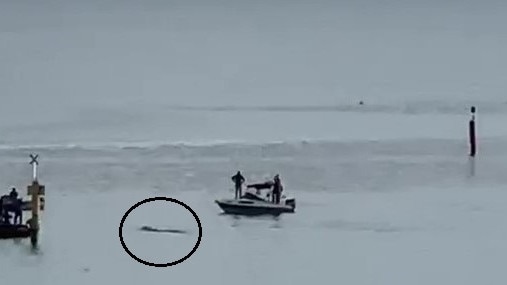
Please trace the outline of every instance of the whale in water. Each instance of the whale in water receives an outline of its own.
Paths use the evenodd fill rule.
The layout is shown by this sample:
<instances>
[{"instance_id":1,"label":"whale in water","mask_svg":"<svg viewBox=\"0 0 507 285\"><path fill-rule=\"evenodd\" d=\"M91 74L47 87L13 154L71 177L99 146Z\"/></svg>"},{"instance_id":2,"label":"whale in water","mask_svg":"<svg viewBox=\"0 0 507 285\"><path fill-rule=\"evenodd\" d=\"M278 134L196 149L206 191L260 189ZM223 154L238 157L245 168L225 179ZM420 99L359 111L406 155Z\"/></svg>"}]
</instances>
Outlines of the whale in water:
<instances>
[{"instance_id":1,"label":"whale in water","mask_svg":"<svg viewBox=\"0 0 507 285\"><path fill-rule=\"evenodd\" d=\"M160 229L148 226L143 226L139 229L142 231L155 232L165 233L169 233L186 234L187 232L187 231L175 229Z\"/></svg>"}]
</instances>

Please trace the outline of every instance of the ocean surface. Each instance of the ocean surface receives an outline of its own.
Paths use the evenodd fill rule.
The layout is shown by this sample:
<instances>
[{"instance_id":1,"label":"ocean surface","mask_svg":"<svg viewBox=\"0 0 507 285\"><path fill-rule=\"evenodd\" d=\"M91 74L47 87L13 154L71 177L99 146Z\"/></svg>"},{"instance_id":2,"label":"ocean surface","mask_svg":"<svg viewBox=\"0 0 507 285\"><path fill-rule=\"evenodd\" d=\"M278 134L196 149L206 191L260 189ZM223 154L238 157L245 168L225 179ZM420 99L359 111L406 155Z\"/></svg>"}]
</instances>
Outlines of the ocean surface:
<instances>
[{"instance_id":1,"label":"ocean surface","mask_svg":"<svg viewBox=\"0 0 507 285\"><path fill-rule=\"evenodd\" d=\"M148 142L103 141L103 145L64 141L59 145L52 141L46 145L14 147L13 143L1 149L0 175L6 192L11 185L18 187L23 195L31 176L28 153L40 154L39 178L46 186L46 209L42 218L41 248L38 254L31 253L28 242L0 241L0 267L7 284L19 279L42 284L84 284L108 282L135 284L142 282L174 282L235 284L239 278L246 284L306 284L310 282L366 284L496 284L504 278L502 265L507 257L505 216L507 139L500 124L487 114L480 117L478 156L473 160L468 159L467 126L468 115L450 115L372 114L360 112L311 113L287 112L233 112L217 113L218 118L231 117L237 125L251 126L253 116L274 122L303 120L312 116L329 119L316 141L303 134L318 134L318 122L287 126L293 130L283 141L283 132L270 129L268 122L262 129L278 135L271 137L260 131L249 143L249 131L239 127L243 140L228 142L184 141L183 136L176 141ZM118 233L120 221L127 210L141 200L157 196L171 197L186 203L197 213L203 228L202 240L196 252L183 263L164 269L145 266L130 258L121 246ZM198 234L197 224L189 212L177 205L166 202L152 202L141 206L129 215L122 231L126 244L139 258L150 262L167 263L181 258L192 249ZM248 182L261 182L279 172L288 194L297 198L296 213L274 218L242 218L222 215L214 200L233 196L230 176L241 169ZM348 131L344 121L354 124L351 118L362 121L365 127L389 125L387 132L377 129ZM184 234L140 232L139 228L144 225L188 231ZM211 116L208 111L183 112L182 117ZM223 130L224 126L216 125L216 134ZM430 116L440 117L439 121L429 120ZM202 127L211 135L212 129Z\"/></svg>"},{"instance_id":2,"label":"ocean surface","mask_svg":"<svg viewBox=\"0 0 507 285\"><path fill-rule=\"evenodd\" d=\"M6 192L16 186L23 197L31 180L30 153L39 154L38 180L46 186L46 208L43 213L39 252L31 252L28 241L0 240L0 283L53 285L169 283L188 284L352 284L356 285L427 284L457 285L504 284L507 280L503 266L507 261L507 207L507 98L506 67L505 6L502 2L464 3L369 1L352 2L312 1L214 1L51 1L1 1L0 8L0 186ZM131 258L120 244L119 227L124 214L136 203L158 195L177 199L195 210L203 229L199 247L185 262L166 268L148 267ZM121 230L128 248L144 260L157 263L173 262L185 256L197 242L199 229L192 214L173 202L149 202L131 211ZM287 195L296 197L296 213L273 218L223 216L214 199L233 197L231 176L240 169L248 182L263 182L279 173ZM468 124L471 105L476 106L478 153L474 159L468 158ZM183 231L179 233L140 232L142 226Z\"/></svg>"}]
</instances>

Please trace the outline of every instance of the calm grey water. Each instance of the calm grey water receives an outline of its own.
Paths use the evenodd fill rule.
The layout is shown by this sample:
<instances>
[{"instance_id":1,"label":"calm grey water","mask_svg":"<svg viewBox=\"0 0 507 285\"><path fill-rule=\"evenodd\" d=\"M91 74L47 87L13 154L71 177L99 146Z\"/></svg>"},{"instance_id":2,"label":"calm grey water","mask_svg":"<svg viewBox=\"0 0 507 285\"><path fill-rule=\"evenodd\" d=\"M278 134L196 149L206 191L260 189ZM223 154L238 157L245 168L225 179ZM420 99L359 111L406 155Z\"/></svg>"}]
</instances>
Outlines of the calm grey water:
<instances>
[{"instance_id":1,"label":"calm grey water","mask_svg":"<svg viewBox=\"0 0 507 285\"><path fill-rule=\"evenodd\" d=\"M45 284L88 284L92 282L124 282L128 284L174 280L178 282L235 284L239 278L246 284L275 283L292 284L348 282L356 284L389 284L396 282L415 284L473 284L503 280L502 267L507 251L504 242L507 232L503 222L506 178L504 140L489 140L480 146L484 150L475 162L475 175L471 175L471 164L464 153L466 146L460 140L427 140L422 141L350 142L259 145L167 146L153 148L83 149L40 149L41 159L40 177L47 187L47 209L42 217L43 227L40 254L32 255L26 242L18 244L6 240L0 243L0 267L7 281L14 283L18 276ZM134 261L122 249L118 235L118 227L123 214L138 201L155 196L178 198L196 211L202 224L203 234L199 249L185 263L166 269L149 268ZM129 216L124 231L126 243L139 256L152 262L169 262L183 257L192 247L197 237L197 226L189 213L168 204L164 207L148 204ZM230 177L236 169L242 169L249 182L259 182L280 172L287 192L297 198L297 213L278 218L238 218L221 215L214 199L232 196ZM23 187L30 177L30 170L25 158L26 150L2 150L1 181ZM148 234L136 230L145 225L188 230L186 235Z\"/></svg>"},{"instance_id":2,"label":"calm grey water","mask_svg":"<svg viewBox=\"0 0 507 285\"><path fill-rule=\"evenodd\" d=\"M40 178L47 188L47 208L42 219L41 253L32 255L26 242L0 241L0 270L4 284L22 281L44 284L138 283L277 284L501 284L505 280L503 266L507 255L505 218L506 149L505 53L505 5L501 2L419 2L246 1L44 1L1 1L0 8L0 180L5 190L12 185L24 190L31 176L28 153L40 153ZM122 216L134 203L152 196L169 196L187 203L198 215L204 228L201 244L195 254L182 264L164 269L145 267L129 257L119 243L118 228ZM158 208L152 205L130 217L124 232L130 246L146 258L157 260L180 258L196 239L197 226L188 213L169 205ZM240 168L251 183L265 180L279 172L288 193L297 198L297 213L278 218L237 218L221 215L213 200L232 196L230 176ZM467 157L468 108L478 106L479 155L473 163ZM155 235L137 231L143 224L189 230L187 235Z\"/></svg>"}]
</instances>

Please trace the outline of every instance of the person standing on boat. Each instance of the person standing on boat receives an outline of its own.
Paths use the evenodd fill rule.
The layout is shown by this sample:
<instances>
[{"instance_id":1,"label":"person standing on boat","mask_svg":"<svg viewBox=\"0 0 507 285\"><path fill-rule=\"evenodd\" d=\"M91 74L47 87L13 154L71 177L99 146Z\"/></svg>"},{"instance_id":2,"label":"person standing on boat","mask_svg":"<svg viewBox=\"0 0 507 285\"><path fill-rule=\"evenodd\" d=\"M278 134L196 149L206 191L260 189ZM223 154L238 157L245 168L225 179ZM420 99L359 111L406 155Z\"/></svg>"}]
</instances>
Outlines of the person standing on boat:
<instances>
[{"instance_id":1,"label":"person standing on boat","mask_svg":"<svg viewBox=\"0 0 507 285\"><path fill-rule=\"evenodd\" d=\"M242 186L242 185L245 181L245 179L242 175L240 171L238 171L235 175L231 177L231 178L235 184L235 199L241 198L242 192L241 194Z\"/></svg>"},{"instance_id":2,"label":"person standing on boat","mask_svg":"<svg viewBox=\"0 0 507 285\"><path fill-rule=\"evenodd\" d=\"M274 181L272 193L272 202L276 204L279 204L280 202L280 198L282 190L283 192L283 187L280 180L279 174L278 174L274 176Z\"/></svg>"}]
</instances>

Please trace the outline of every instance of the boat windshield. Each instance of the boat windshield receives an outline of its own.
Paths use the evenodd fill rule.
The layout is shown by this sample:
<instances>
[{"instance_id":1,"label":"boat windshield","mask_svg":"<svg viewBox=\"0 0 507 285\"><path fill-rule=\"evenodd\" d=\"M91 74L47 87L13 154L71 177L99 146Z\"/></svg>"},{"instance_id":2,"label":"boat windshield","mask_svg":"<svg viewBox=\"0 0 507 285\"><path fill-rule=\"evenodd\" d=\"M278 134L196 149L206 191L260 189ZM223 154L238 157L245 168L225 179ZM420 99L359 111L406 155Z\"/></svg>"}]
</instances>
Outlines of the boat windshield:
<instances>
[{"instance_id":1,"label":"boat windshield","mask_svg":"<svg viewBox=\"0 0 507 285\"><path fill-rule=\"evenodd\" d=\"M262 201L266 201L264 199L252 193L246 192L243 196L243 198L254 200Z\"/></svg>"}]
</instances>

